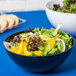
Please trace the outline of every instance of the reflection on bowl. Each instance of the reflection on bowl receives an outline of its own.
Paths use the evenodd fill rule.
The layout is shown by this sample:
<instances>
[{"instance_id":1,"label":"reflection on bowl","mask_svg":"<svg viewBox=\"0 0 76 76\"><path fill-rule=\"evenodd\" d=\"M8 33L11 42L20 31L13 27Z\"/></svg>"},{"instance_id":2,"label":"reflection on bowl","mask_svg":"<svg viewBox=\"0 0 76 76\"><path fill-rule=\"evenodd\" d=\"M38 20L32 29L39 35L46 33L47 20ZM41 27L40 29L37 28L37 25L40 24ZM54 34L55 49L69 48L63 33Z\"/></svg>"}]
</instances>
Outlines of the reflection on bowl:
<instances>
[{"instance_id":1,"label":"reflection on bowl","mask_svg":"<svg viewBox=\"0 0 76 76\"><path fill-rule=\"evenodd\" d=\"M45 8L46 14L49 20L55 28L56 27L57 27L58 24L62 24L63 26L61 28L62 31L66 32L75 37L76 35L76 14L64 13L54 11L49 9L49 8L53 8L53 4L60 4L62 7L62 4L63 0L53 0L51 1L47 3L46 2Z\"/></svg>"},{"instance_id":2,"label":"reflection on bowl","mask_svg":"<svg viewBox=\"0 0 76 76\"><path fill-rule=\"evenodd\" d=\"M28 56L20 55L13 53L9 51L8 50L5 46L4 44L4 46L9 56L14 62L28 71L33 72L43 72L49 70L51 70L57 67L64 62L71 52L73 47L72 45L72 48L67 51L64 52L56 55L48 56L34 56L36 57L32 56ZM3 45L4 43L4 42L8 40L9 39L10 39L16 35L22 33L24 33L24 31L22 31L11 35L4 40ZM73 46L74 44L74 38L73 40Z\"/></svg>"}]
</instances>

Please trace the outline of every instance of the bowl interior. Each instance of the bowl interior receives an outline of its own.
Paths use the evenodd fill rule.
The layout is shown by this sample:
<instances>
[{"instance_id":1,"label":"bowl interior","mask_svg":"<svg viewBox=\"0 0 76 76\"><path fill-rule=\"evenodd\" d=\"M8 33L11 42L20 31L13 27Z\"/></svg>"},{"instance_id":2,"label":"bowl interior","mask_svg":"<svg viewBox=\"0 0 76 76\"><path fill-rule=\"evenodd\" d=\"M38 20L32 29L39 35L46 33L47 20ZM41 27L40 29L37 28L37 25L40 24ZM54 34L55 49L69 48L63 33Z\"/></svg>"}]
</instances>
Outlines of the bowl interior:
<instances>
[{"instance_id":1,"label":"bowl interior","mask_svg":"<svg viewBox=\"0 0 76 76\"><path fill-rule=\"evenodd\" d=\"M47 9L48 8L53 8L53 4L60 4L60 6L63 6L63 1L65 0L53 0L49 2L46 4Z\"/></svg>"}]
</instances>

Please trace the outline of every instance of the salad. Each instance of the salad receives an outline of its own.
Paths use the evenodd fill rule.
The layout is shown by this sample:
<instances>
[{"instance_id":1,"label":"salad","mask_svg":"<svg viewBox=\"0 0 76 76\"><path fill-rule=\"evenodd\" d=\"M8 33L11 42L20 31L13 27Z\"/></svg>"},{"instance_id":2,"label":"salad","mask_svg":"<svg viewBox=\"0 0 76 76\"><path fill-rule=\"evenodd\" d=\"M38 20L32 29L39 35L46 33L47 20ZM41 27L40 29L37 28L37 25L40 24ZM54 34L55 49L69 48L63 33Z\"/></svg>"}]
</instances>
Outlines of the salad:
<instances>
[{"instance_id":1,"label":"salad","mask_svg":"<svg viewBox=\"0 0 76 76\"><path fill-rule=\"evenodd\" d=\"M48 8L50 9L58 12L69 13L76 14L76 0L64 0L63 5L64 6L60 6L60 4L54 4L53 6L53 10L52 8Z\"/></svg>"},{"instance_id":2,"label":"salad","mask_svg":"<svg viewBox=\"0 0 76 76\"><path fill-rule=\"evenodd\" d=\"M17 54L28 56L45 56L52 55L56 55L60 53L64 52L71 48L73 44L73 38L66 33L58 29L62 26L59 25L56 29L52 28L51 29L47 29L41 28L43 29L36 28L33 30L31 30L31 28L28 30L26 30L22 33L15 35L14 37L7 40L4 45L5 45L8 50L9 51L10 51Z\"/></svg>"}]
</instances>

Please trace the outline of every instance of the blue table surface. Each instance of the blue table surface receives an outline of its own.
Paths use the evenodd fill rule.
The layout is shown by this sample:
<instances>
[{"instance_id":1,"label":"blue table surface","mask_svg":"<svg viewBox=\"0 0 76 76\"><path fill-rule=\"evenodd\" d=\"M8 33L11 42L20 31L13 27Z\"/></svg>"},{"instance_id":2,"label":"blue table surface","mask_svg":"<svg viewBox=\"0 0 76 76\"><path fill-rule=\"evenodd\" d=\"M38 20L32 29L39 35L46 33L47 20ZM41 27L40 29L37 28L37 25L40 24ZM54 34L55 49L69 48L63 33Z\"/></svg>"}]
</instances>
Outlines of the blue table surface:
<instances>
[{"instance_id":1,"label":"blue table surface","mask_svg":"<svg viewBox=\"0 0 76 76\"><path fill-rule=\"evenodd\" d=\"M20 18L26 19L26 23L23 24L19 27L15 29L11 30L8 31L3 33L4 34L0 34L0 76L52 76L50 75L55 76L65 76L65 75L69 76L67 75L71 76L75 75L74 76L76 75L76 58L75 60L76 56L76 44L75 44L73 49L70 55L62 65L61 65L55 70L51 72L51 71L46 72L42 73L33 73L26 71L25 71L20 67L13 62L9 57L6 52L3 46L3 40L10 35L14 33L28 29L30 27L33 29L36 27L42 28L43 27L48 29L49 28L53 27L49 21L48 20L46 16L45 11L32 11L28 12L11 12L8 14L14 14L18 16Z\"/></svg>"}]
</instances>

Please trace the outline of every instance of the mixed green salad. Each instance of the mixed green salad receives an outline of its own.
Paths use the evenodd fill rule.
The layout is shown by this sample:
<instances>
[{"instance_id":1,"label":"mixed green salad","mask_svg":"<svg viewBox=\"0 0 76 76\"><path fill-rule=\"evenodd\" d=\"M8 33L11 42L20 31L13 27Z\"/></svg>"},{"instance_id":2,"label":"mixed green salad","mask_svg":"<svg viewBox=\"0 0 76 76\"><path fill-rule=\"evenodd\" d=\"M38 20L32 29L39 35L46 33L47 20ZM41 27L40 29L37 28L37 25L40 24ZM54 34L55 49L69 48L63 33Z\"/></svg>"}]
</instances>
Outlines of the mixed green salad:
<instances>
[{"instance_id":1,"label":"mixed green salad","mask_svg":"<svg viewBox=\"0 0 76 76\"><path fill-rule=\"evenodd\" d=\"M10 51L17 54L28 56L42 56L55 55L66 51L72 47L73 43L73 38L66 33L60 30L59 31L60 26L60 24L56 29L52 28L50 29L46 29L42 28L41 31L39 28L35 28L34 30L29 29L29 30L24 31L24 33L19 33L21 34L16 35L11 39L6 42L5 43L5 44L9 51Z\"/></svg>"},{"instance_id":2,"label":"mixed green salad","mask_svg":"<svg viewBox=\"0 0 76 76\"><path fill-rule=\"evenodd\" d=\"M53 6L53 10L52 8L48 8L50 9L58 12L69 13L76 14L76 0L64 0L63 5L63 6L58 5L60 4L54 4Z\"/></svg>"}]
</instances>

